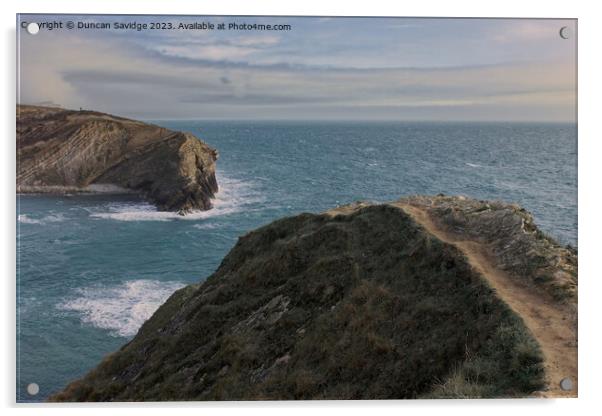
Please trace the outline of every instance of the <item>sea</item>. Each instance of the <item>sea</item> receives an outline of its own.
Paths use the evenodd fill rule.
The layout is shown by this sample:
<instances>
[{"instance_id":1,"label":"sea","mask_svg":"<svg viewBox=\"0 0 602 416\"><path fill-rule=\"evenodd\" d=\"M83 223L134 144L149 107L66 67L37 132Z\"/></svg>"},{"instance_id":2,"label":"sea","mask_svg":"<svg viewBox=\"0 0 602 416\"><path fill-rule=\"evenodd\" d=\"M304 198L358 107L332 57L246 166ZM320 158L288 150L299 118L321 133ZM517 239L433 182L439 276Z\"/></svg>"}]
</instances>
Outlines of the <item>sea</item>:
<instances>
[{"instance_id":1,"label":"sea","mask_svg":"<svg viewBox=\"0 0 602 416\"><path fill-rule=\"evenodd\" d=\"M577 126L573 124L503 123L311 122L183 121L152 121L171 129L191 132L219 151L217 178L220 188L212 210L183 216L158 210L134 195L18 195L17 200L17 402L42 401L96 366L104 356L118 349L135 335L139 327L177 288L204 280L213 273L239 236L279 218L305 212L319 212L355 201L390 201L406 195L443 193L518 203L531 212L540 228L561 242L577 247ZM26 388L34 383L40 388L36 395L29 394Z\"/></svg>"}]
</instances>

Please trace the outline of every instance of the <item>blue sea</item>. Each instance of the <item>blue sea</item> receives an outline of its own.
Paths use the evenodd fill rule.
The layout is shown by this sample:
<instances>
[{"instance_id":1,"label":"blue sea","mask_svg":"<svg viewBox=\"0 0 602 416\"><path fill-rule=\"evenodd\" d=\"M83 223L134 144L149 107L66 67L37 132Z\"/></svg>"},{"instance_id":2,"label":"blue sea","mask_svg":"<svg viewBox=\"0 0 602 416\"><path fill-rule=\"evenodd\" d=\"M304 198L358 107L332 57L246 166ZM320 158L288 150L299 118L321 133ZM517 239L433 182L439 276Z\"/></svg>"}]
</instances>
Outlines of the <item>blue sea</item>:
<instances>
[{"instance_id":1,"label":"blue sea","mask_svg":"<svg viewBox=\"0 0 602 416\"><path fill-rule=\"evenodd\" d=\"M219 150L217 179L221 188L212 210L183 217L159 211L133 195L18 196L17 263L17 401L41 401L91 369L106 355L120 347L135 335L138 328L175 289L187 284L201 281L212 273L240 235L283 216L306 212L318 212L357 200L386 201L413 194L454 194L519 203L534 214L538 226L563 243L577 246L577 140L575 124L311 122L154 121L164 127L191 132ZM33 397L26 392L28 383L37 383L41 391Z\"/></svg>"}]
</instances>

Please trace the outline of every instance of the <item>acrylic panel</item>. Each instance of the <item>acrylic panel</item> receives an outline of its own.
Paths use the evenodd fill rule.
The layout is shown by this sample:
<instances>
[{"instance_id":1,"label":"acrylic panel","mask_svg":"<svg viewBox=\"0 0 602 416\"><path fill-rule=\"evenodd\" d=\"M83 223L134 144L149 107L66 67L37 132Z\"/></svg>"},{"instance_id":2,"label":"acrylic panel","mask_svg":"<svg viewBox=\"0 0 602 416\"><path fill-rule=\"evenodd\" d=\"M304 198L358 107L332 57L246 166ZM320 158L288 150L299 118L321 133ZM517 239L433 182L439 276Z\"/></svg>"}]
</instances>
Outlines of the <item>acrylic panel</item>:
<instances>
[{"instance_id":1,"label":"acrylic panel","mask_svg":"<svg viewBox=\"0 0 602 416\"><path fill-rule=\"evenodd\" d=\"M17 20L16 184L17 188L17 401L160 401L577 397L577 23L576 19L235 16L69 15L19 14Z\"/></svg>"}]
</instances>

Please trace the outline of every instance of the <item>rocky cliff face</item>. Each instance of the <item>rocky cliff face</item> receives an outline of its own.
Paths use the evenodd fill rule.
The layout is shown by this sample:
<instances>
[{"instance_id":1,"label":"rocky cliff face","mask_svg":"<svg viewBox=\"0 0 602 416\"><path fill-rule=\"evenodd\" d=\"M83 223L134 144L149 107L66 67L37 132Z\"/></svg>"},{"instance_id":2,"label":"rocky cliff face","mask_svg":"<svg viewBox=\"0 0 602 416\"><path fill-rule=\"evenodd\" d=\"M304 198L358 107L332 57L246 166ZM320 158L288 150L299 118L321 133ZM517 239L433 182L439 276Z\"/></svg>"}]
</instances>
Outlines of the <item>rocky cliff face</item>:
<instances>
[{"instance_id":1,"label":"rocky cliff face","mask_svg":"<svg viewBox=\"0 0 602 416\"><path fill-rule=\"evenodd\" d=\"M491 255L497 267L514 277L543 290L557 300L567 304L577 303L577 252L575 248L562 246L538 229L531 214L516 204L507 204L497 201L485 201L466 198L440 195L442 196L423 196L403 198L400 201L425 210L441 228L453 233L457 238L481 242L489 246Z\"/></svg>"},{"instance_id":2,"label":"rocky cliff face","mask_svg":"<svg viewBox=\"0 0 602 416\"><path fill-rule=\"evenodd\" d=\"M242 236L214 274L202 283L179 290L143 325L136 337L84 377L50 399L56 401L215 400L276 399L390 399L432 397L507 397L528 395L545 385L544 358L536 339L521 319L499 296L484 277L455 245L443 242L415 220L400 204L353 204L318 215L304 214L279 220ZM515 219L528 217L517 207L463 199L415 197L401 201L428 207L442 221L477 235L503 254L503 263L508 269L530 263L531 249L550 254L535 269L552 272L557 258L565 258L565 249L537 232L532 222Z\"/></svg>"},{"instance_id":3,"label":"rocky cliff face","mask_svg":"<svg viewBox=\"0 0 602 416\"><path fill-rule=\"evenodd\" d=\"M110 184L138 192L162 210L177 211L206 210L211 208L211 201L218 188L215 173L216 151L189 133L176 132L157 126L92 111L75 111L53 108L19 105L17 109L17 192L28 192L87 191L92 184Z\"/></svg>"}]
</instances>

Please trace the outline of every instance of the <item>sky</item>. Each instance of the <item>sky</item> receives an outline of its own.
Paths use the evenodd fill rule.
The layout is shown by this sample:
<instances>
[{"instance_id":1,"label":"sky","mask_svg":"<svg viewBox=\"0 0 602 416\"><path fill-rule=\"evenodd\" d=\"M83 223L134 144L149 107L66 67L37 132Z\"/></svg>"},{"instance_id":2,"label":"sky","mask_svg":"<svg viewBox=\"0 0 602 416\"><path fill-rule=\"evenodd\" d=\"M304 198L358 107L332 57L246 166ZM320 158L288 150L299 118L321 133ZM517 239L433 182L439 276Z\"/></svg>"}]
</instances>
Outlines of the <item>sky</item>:
<instances>
[{"instance_id":1,"label":"sky","mask_svg":"<svg viewBox=\"0 0 602 416\"><path fill-rule=\"evenodd\" d=\"M341 120L443 121L521 121L574 122L576 107L576 20L507 19L350 18L298 17L170 16L19 15L17 24L18 60L18 102L24 104L59 105L66 108L86 108L139 119ZM173 30L114 29L114 23L172 23ZM290 25L290 30L229 29L230 24ZM179 29L178 24L214 23L214 30ZM77 29L78 23L109 23L110 29ZM23 23L36 22L43 26L36 35L28 34ZM61 22L63 27L50 30L43 25L48 22ZM563 39L558 32L563 26L570 39ZM74 29L66 28L68 20L77 25ZM227 29L216 29L221 22Z\"/></svg>"}]
</instances>

